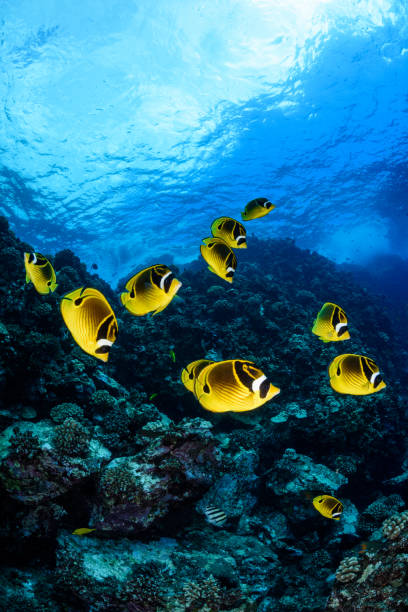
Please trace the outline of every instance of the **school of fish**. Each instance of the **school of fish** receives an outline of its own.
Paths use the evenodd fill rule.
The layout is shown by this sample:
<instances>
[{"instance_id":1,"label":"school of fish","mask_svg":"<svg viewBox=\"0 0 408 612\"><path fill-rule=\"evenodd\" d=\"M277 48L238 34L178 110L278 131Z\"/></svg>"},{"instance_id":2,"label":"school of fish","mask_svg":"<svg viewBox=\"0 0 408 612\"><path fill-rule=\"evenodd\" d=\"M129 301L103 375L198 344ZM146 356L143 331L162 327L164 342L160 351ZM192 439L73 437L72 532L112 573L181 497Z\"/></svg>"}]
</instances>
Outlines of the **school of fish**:
<instances>
[{"instance_id":1,"label":"school of fish","mask_svg":"<svg viewBox=\"0 0 408 612\"><path fill-rule=\"evenodd\" d=\"M253 362L238 358L220 361L199 359L182 368L181 380L187 390L191 392L204 409L213 412L242 412L257 409L281 392ZM60 309L63 320L74 340L82 350L98 359L106 362L118 334L118 324L113 309L100 291L90 287L80 287L66 294L61 300ZM122 305L134 316L156 315L169 305L182 285L166 265L156 264L140 271L129 279L120 297ZM237 258L233 250L247 248L246 229L238 220L224 216L214 220L211 225L212 236L204 239L200 251L210 271L229 283L233 282L237 266ZM367 356L346 353L336 356L328 367L330 385L337 393L353 395L368 395L383 390L386 385L375 362ZM318 312L311 331L325 343L343 341L350 338L346 313L339 305L327 301ZM38 294L45 295L57 289L56 275L52 265L41 253L24 253L26 283L32 283ZM339 520L343 510L343 504L331 495L321 494L313 498L313 507L326 518ZM264 217L276 207L267 198L261 197L249 201L241 214L242 220L247 221ZM219 527L223 526L228 518L222 510L209 506L203 511L208 522ZM86 535L95 529L81 528L74 531L74 535ZM174 363L176 359L172 348L169 354Z\"/></svg>"}]
</instances>

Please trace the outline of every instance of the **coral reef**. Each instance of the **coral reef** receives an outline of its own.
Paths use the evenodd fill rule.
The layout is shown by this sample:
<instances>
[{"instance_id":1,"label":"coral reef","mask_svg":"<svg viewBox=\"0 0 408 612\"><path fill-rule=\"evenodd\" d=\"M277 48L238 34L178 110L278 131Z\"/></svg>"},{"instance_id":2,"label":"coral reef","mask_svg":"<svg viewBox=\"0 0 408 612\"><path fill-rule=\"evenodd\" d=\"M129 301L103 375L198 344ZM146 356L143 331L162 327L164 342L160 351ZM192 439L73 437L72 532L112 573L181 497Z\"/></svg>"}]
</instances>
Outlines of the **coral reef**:
<instances>
[{"instance_id":1,"label":"coral reef","mask_svg":"<svg viewBox=\"0 0 408 612\"><path fill-rule=\"evenodd\" d=\"M23 253L33 248L19 241L0 217L0 430L0 544L7 562L0 580L0 609L19 610L163 612L224 610L273 612L324 611L334 581L329 607L336 610L408 609L408 595L404 586L408 520L402 510L406 492L408 465L405 435L408 413L403 390L408 383L408 373L399 367L407 355L381 299L369 295L326 258L298 249L291 240L249 240L249 248L240 254L235 284L228 287L195 262L176 274L184 281L180 297L156 317L135 318L119 306L118 294L94 274L69 250L50 257L58 276L58 289L52 294L40 297L31 285L24 285ZM182 366L201 357L216 359L242 357L254 361L281 390L277 400L249 413L216 414L205 411L179 381ZM328 300L340 303L349 315L351 336L343 350L374 356L388 385L384 393L360 398L335 394L328 383L327 366L340 349L313 336L309 330L321 305ZM107 364L101 364L76 346L58 311L62 294L85 284L101 290L115 308L120 332ZM314 494L335 494L345 505L340 522L320 516L311 504ZM222 528L206 523L205 507L218 506L229 518ZM85 527L93 529L87 536L72 535L73 530ZM371 538L361 554L355 547L365 537Z\"/></svg>"},{"instance_id":2,"label":"coral reef","mask_svg":"<svg viewBox=\"0 0 408 612\"><path fill-rule=\"evenodd\" d=\"M385 539L367 542L358 559L354 557L347 558L342 561L336 573L336 582L326 608L334 611L357 610L364 612L389 611L402 612L408 609L408 512L406 511L385 520L382 529Z\"/></svg>"}]
</instances>

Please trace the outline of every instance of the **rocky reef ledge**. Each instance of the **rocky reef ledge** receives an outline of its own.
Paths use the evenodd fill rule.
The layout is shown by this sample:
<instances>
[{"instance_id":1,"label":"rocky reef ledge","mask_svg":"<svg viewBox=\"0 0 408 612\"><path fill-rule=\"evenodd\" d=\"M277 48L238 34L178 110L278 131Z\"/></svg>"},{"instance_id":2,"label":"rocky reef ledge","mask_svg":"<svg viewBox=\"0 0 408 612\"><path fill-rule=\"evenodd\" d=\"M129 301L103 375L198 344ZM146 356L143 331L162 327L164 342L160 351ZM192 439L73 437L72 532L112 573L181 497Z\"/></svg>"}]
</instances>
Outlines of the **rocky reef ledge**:
<instances>
[{"instance_id":1,"label":"rocky reef ledge","mask_svg":"<svg viewBox=\"0 0 408 612\"><path fill-rule=\"evenodd\" d=\"M179 298L155 318L134 318L121 307L118 294L67 249L50 258L58 276L58 291L42 297L24 282L23 252L34 250L13 235L5 218L0 218L0 541L1 552L0 610L55 612L198 612L234 611L289 612L336 610L408 610L406 485L408 481L407 426L407 351L398 333L399 325L380 297L372 296L326 258L297 248L292 241L248 239L249 248L241 254L233 287L214 277L199 260L177 273L183 283ZM253 360L282 391L275 400L250 413L220 415L204 411L179 381L183 365L202 357L213 359L243 358ZM58 308L62 294L83 285L102 290L118 316L119 334L106 365L82 352L66 331ZM366 354L376 359L387 385L385 392L366 397L339 396L329 387L327 365L343 348L347 351ZM351 336L347 343L322 344L310 331L314 317L325 300L340 303L348 314ZM311 499L322 492L341 498L345 508L341 521L328 520L314 510ZM220 528L205 521L206 507L219 507L228 518ZM71 532L86 528L93 530L81 536Z\"/></svg>"}]
</instances>

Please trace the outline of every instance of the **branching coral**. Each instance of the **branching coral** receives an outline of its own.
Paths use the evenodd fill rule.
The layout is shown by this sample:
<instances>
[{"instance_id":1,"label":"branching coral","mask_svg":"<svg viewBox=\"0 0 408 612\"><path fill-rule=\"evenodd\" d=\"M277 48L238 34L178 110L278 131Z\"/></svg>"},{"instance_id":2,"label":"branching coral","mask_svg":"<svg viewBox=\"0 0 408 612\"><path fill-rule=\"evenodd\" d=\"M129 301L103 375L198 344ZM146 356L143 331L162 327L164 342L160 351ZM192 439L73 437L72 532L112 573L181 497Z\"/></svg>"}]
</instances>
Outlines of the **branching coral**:
<instances>
[{"instance_id":1,"label":"branching coral","mask_svg":"<svg viewBox=\"0 0 408 612\"><path fill-rule=\"evenodd\" d=\"M63 403L53 407L50 412L50 416L55 423L60 424L64 422L66 418L71 418L79 421L83 418L84 414L83 409L75 403Z\"/></svg>"},{"instance_id":2,"label":"branching coral","mask_svg":"<svg viewBox=\"0 0 408 612\"><path fill-rule=\"evenodd\" d=\"M66 418L63 423L55 428L54 445L61 455L78 456L84 456L89 450L89 431L73 418Z\"/></svg>"}]
</instances>

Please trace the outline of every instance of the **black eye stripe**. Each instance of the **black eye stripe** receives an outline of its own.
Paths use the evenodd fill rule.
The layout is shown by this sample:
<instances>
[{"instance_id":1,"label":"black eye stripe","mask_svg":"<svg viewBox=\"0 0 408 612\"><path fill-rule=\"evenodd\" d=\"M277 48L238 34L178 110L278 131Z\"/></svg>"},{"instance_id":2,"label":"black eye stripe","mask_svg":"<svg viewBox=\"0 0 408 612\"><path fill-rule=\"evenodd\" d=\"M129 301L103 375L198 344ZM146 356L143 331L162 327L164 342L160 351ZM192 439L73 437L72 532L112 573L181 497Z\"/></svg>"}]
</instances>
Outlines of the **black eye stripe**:
<instances>
[{"instance_id":1,"label":"black eye stripe","mask_svg":"<svg viewBox=\"0 0 408 612\"><path fill-rule=\"evenodd\" d=\"M367 380L368 381L370 381L373 371L370 367L368 360L366 357L361 357L360 361L361 363L362 369Z\"/></svg>"},{"instance_id":2,"label":"black eye stripe","mask_svg":"<svg viewBox=\"0 0 408 612\"><path fill-rule=\"evenodd\" d=\"M151 273L151 280L153 284L160 288L160 284L162 276L162 275L158 273L157 268L152 268Z\"/></svg>"},{"instance_id":3,"label":"black eye stripe","mask_svg":"<svg viewBox=\"0 0 408 612\"><path fill-rule=\"evenodd\" d=\"M171 285L174 278L174 276L172 272L170 275L165 278L164 283L164 291L167 293L169 290Z\"/></svg>"},{"instance_id":4,"label":"black eye stripe","mask_svg":"<svg viewBox=\"0 0 408 612\"><path fill-rule=\"evenodd\" d=\"M97 337L97 341L101 339L107 339L109 330L111 324L114 320L114 316L113 315L109 315L101 324L98 330Z\"/></svg>"},{"instance_id":5,"label":"black eye stripe","mask_svg":"<svg viewBox=\"0 0 408 612\"><path fill-rule=\"evenodd\" d=\"M334 328L335 328L338 323L340 323L339 308L336 306L333 311L332 320L332 324Z\"/></svg>"},{"instance_id":6,"label":"black eye stripe","mask_svg":"<svg viewBox=\"0 0 408 612\"><path fill-rule=\"evenodd\" d=\"M259 390L260 396L262 399L266 397L268 393L270 385L269 381L266 378L261 384Z\"/></svg>"},{"instance_id":7,"label":"black eye stripe","mask_svg":"<svg viewBox=\"0 0 408 612\"><path fill-rule=\"evenodd\" d=\"M235 372L238 379L241 383L251 391L252 391L252 385L254 378L249 375L244 366L248 366L248 362L235 361L234 366Z\"/></svg>"}]
</instances>

